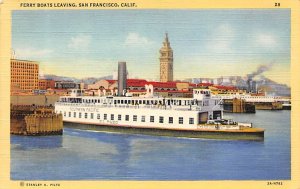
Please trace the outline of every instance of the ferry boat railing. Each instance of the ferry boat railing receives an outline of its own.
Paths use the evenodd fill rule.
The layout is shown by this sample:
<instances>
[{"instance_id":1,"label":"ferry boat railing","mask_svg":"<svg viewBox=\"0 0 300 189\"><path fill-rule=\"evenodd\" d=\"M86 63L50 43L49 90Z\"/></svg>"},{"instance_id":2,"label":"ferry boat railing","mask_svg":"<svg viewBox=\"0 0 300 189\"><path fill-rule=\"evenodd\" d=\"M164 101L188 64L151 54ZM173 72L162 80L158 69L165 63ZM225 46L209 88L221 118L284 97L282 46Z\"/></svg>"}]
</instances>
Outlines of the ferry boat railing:
<instances>
[{"instance_id":1,"label":"ferry boat railing","mask_svg":"<svg viewBox=\"0 0 300 189\"><path fill-rule=\"evenodd\" d=\"M157 109L176 110L189 110L198 111L202 110L202 107L194 105L191 106L187 105L183 106L182 104L181 106L175 105L128 105L110 104L106 104L88 103L72 103L60 102L56 102L57 105L62 105L76 107L84 106L85 107L91 107L106 108L110 108L114 107L118 108L135 109L141 109L139 108L146 109Z\"/></svg>"}]
</instances>

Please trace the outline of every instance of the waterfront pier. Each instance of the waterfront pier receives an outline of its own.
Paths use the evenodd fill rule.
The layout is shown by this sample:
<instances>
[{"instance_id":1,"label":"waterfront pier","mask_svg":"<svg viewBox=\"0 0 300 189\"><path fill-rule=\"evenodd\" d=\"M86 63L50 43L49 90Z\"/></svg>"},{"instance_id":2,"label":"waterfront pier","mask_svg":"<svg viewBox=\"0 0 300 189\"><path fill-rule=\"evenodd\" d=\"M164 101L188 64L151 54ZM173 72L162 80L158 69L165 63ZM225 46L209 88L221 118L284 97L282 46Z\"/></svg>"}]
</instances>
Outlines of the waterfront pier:
<instances>
[{"instance_id":1,"label":"waterfront pier","mask_svg":"<svg viewBox=\"0 0 300 189\"><path fill-rule=\"evenodd\" d=\"M239 113L255 113L256 111L256 106L254 104L248 103L245 100L241 99L233 98L235 99L225 99L223 100L223 104L224 112Z\"/></svg>"},{"instance_id":2,"label":"waterfront pier","mask_svg":"<svg viewBox=\"0 0 300 189\"><path fill-rule=\"evenodd\" d=\"M61 135L63 132L63 123L61 114L55 114L52 106L18 105L11 106L10 121L10 133L18 135Z\"/></svg>"}]
</instances>

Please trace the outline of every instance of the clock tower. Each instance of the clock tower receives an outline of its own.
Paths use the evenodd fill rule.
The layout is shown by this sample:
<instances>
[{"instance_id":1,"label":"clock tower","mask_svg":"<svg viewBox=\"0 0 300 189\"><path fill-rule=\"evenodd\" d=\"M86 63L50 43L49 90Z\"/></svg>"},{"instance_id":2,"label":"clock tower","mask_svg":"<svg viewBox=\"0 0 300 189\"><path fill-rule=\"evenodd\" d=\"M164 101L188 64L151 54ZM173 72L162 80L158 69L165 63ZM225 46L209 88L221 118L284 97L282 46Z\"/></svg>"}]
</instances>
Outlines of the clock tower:
<instances>
[{"instance_id":1,"label":"clock tower","mask_svg":"<svg viewBox=\"0 0 300 189\"><path fill-rule=\"evenodd\" d=\"M159 52L160 52L160 81L163 82L173 81L173 51L170 45L170 43L168 39L168 34L166 33L165 39L163 43L163 47L161 48Z\"/></svg>"}]
</instances>

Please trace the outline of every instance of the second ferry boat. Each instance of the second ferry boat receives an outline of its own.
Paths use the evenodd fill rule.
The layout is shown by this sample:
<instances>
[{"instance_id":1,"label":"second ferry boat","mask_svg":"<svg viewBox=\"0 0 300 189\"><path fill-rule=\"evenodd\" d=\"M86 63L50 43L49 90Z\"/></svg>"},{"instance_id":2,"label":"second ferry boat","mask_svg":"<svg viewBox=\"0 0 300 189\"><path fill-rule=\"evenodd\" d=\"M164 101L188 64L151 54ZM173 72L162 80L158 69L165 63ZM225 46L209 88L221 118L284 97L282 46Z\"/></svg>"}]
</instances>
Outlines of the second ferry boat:
<instances>
[{"instance_id":1,"label":"second ferry boat","mask_svg":"<svg viewBox=\"0 0 300 189\"><path fill-rule=\"evenodd\" d=\"M60 97L59 101L55 103L55 112L63 115L64 126L83 129L113 132L118 132L136 134L143 134L163 136L199 138L246 140L264 140L264 129L254 128L251 123L238 123L231 120L223 119L223 110L220 99L211 98L211 91L208 89L193 89L193 98L165 98L153 95L153 85L146 85L147 92L145 96L134 97L128 93L124 96L107 96L104 91L98 91L98 96L84 96L84 90L78 89L73 89L70 96L64 96Z\"/></svg>"}]
</instances>

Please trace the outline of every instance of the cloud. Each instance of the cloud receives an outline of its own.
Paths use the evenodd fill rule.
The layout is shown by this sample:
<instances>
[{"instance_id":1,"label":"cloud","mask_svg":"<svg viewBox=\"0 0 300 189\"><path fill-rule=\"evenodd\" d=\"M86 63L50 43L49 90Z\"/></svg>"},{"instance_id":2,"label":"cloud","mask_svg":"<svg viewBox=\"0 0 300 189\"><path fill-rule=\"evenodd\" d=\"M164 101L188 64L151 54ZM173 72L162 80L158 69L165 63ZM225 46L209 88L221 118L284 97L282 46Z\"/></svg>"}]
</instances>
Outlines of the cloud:
<instances>
[{"instance_id":1,"label":"cloud","mask_svg":"<svg viewBox=\"0 0 300 189\"><path fill-rule=\"evenodd\" d=\"M221 24L213 31L211 36L210 37L209 44L207 45L207 49L212 52L217 53L225 53L232 52L232 46L233 40L235 36L235 33L232 27L228 24Z\"/></svg>"},{"instance_id":2,"label":"cloud","mask_svg":"<svg viewBox=\"0 0 300 189\"><path fill-rule=\"evenodd\" d=\"M16 49L15 50L15 56L16 58L25 59L32 59L32 58L34 59L42 57L46 57L52 54L54 51L50 49L43 49L27 48L18 48Z\"/></svg>"},{"instance_id":3,"label":"cloud","mask_svg":"<svg viewBox=\"0 0 300 189\"><path fill-rule=\"evenodd\" d=\"M265 47L273 47L277 45L277 40L276 42L275 36L274 36L270 34L258 34L256 37L256 42L262 46Z\"/></svg>"},{"instance_id":4,"label":"cloud","mask_svg":"<svg viewBox=\"0 0 300 189\"><path fill-rule=\"evenodd\" d=\"M76 36L71 38L71 39L68 45L69 48L77 50L81 49L85 49L89 47L91 41L91 37L86 35L78 35Z\"/></svg>"},{"instance_id":5,"label":"cloud","mask_svg":"<svg viewBox=\"0 0 300 189\"><path fill-rule=\"evenodd\" d=\"M141 35L137 33L133 33L133 32L128 34L125 40L125 45L132 46L139 46L152 44L153 42L147 38L142 36L139 36Z\"/></svg>"}]
</instances>

